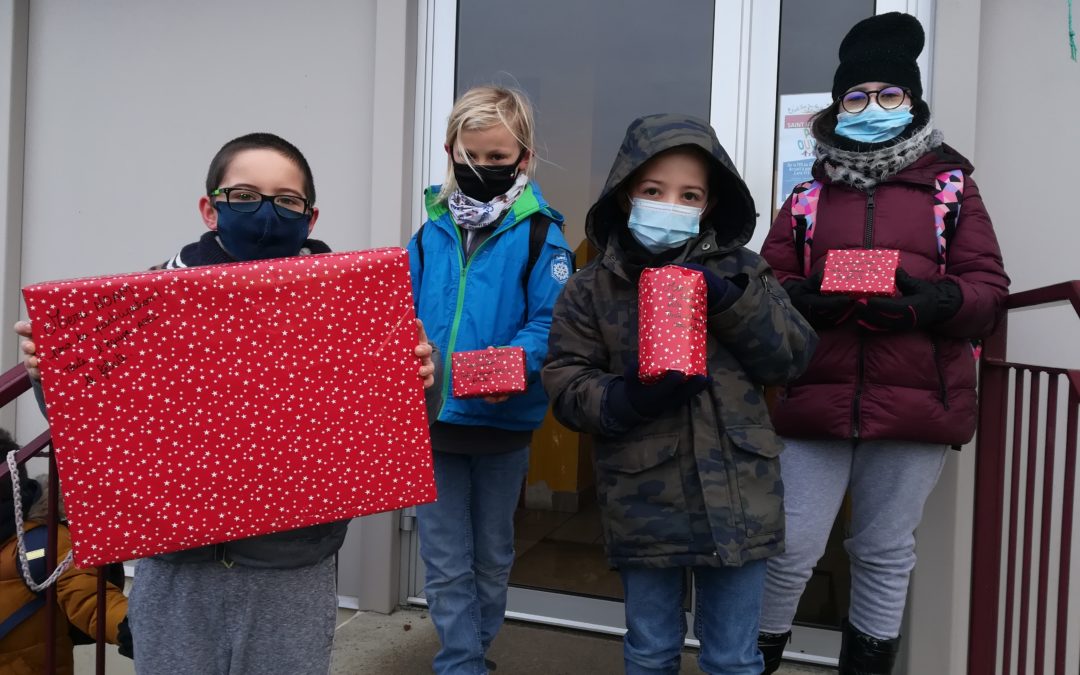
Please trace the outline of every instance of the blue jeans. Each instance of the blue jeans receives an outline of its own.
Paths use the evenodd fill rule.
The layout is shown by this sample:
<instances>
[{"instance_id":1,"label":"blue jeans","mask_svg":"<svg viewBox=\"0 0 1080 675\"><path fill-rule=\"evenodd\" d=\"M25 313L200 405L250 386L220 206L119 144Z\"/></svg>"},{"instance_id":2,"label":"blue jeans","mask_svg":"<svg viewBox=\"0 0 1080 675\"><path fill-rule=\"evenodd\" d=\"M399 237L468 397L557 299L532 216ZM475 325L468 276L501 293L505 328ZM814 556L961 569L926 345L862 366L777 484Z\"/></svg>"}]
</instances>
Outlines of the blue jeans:
<instances>
[{"instance_id":1,"label":"blue jeans","mask_svg":"<svg viewBox=\"0 0 1080 675\"><path fill-rule=\"evenodd\" d=\"M741 567L692 567L696 591L694 610L694 634L701 644L698 662L702 671L710 675L760 675L765 665L757 648L758 621L766 567L764 559L747 563ZM620 568L625 595L625 608L628 631L624 640L625 675L678 675L687 625L683 605L687 591L686 576L687 568Z\"/></svg>"},{"instance_id":2,"label":"blue jeans","mask_svg":"<svg viewBox=\"0 0 1080 675\"><path fill-rule=\"evenodd\" d=\"M438 675L485 674L484 656L504 620L508 580L514 557L513 517L528 467L529 448L525 447L511 452L476 456L434 452L434 470L438 496L437 502L417 507L420 553L425 565L425 593L430 613L442 646L434 661L434 670Z\"/></svg>"}]
</instances>

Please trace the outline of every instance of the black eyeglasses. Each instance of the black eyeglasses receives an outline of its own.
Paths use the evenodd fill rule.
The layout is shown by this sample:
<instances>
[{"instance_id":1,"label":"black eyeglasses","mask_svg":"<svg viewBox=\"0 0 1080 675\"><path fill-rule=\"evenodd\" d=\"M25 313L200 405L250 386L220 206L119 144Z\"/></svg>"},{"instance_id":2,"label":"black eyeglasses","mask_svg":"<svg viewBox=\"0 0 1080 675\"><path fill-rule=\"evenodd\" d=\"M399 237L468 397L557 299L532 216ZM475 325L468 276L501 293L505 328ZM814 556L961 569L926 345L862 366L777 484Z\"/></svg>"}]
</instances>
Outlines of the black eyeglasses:
<instances>
[{"instance_id":1,"label":"black eyeglasses","mask_svg":"<svg viewBox=\"0 0 1080 675\"><path fill-rule=\"evenodd\" d=\"M264 200L270 201L278 215L287 219L300 219L309 211L310 205L307 199L293 195L266 195L247 188L239 187L223 187L213 191L210 196L225 196L227 205L234 211L245 213L256 212Z\"/></svg>"},{"instance_id":2,"label":"black eyeglasses","mask_svg":"<svg viewBox=\"0 0 1080 675\"><path fill-rule=\"evenodd\" d=\"M872 91L864 91L856 90L848 92L841 97L841 106L846 112L854 114L859 113L866 109L869 104L872 94L876 99L878 104L882 109L889 110L894 109L902 105L908 94L907 89L897 86L891 86Z\"/></svg>"}]
</instances>

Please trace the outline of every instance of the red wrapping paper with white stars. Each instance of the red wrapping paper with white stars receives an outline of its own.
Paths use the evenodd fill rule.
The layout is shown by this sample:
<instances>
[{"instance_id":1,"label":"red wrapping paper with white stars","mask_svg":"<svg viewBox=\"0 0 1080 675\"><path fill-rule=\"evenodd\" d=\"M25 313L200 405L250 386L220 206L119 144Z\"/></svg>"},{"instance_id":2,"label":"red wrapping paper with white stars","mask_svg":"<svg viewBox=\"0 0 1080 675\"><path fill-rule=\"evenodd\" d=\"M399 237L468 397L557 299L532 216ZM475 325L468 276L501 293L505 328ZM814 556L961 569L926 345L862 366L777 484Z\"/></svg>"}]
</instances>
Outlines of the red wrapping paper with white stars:
<instances>
[{"instance_id":1,"label":"red wrapping paper with white stars","mask_svg":"<svg viewBox=\"0 0 1080 675\"><path fill-rule=\"evenodd\" d=\"M429 434L415 350L417 338L406 250L394 248L120 275L37 284L23 290L41 363L42 381L77 566L85 567L276 532L429 502L435 498Z\"/></svg>"},{"instance_id":2,"label":"red wrapping paper with white stars","mask_svg":"<svg viewBox=\"0 0 1080 675\"><path fill-rule=\"evenodd\" d=\"M518 347L504 347L460 352L455 352L452 356L451 368L453 397L461 399L513 394L527 391L524 348Z\"/></svg>"},{"instance_id":3,"label":"red wrapping paper with white stars","mask_svg":"<svg viewBox=\"0 0 1080 675\"><path fill-rule=\"evenodd\" d=\"M706 353L707 287L702 272L672 265L658 268L645 268L639 279L638 317L639 341L639 379L644 382L654 382L664 377L668 370L682 373L687 376L707 375Z\"/></svg>"},{"instance_id":4,"label":"red wrapping paper with white stars","mask_svg":"<svg viewBox=\"0 0 1080 675\"><path fill-rule=\"evenodd\" d=\"M861 297L866 296L892 296L896 294L895 276L899 265L900 251L893 249L832 249L827 252L825 268L820 290L824 294L844 294Z\"/></svg>"}]
</instances>

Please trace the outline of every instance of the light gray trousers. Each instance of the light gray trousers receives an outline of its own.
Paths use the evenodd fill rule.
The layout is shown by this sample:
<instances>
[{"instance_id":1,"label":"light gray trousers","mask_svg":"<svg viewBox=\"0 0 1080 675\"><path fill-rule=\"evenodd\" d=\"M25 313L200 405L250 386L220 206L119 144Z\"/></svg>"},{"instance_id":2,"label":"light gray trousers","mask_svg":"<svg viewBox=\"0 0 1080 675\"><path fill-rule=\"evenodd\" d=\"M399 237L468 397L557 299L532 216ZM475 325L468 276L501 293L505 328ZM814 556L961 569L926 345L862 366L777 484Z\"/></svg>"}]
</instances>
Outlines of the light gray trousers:
<instances>
[{"instance_id":1,"label":"light gray trousers","mask_svg":"<svg viewBox=\"0 0 1080 675\"><path fill-rule=\"evenodd\" d=\"M851 492L852 514L849 535L843 542L851 563L851 601L848 620L859 631L881 639L898 637L907 594L910 574L916 563L914 532L921 519L925 502L939 477L946 457L947 446L899 441L869 441L853 446L850 441L835 440L816 441L784 438L786 446L780 458L785 494L786 552L769 559L759 630L779 634L790 630L800 598L816 564L824 552L830 532L847 490Z\"/></svg>"},{"instance_id":2,"label":"light gray trousers","mask_svg":"<svg viewBox=\"0 0 1080 675\"><path fill-rule=\"evenodd\" d=\"M129 619L134 645L135 670L138 675L327 675L330 666L337 607L335 562L333 556L312 566L292 569L258 569L237 565L227 569L222 563L173 563L150 558L138 561L129 604Z\"/></svg>"}]
</instances>

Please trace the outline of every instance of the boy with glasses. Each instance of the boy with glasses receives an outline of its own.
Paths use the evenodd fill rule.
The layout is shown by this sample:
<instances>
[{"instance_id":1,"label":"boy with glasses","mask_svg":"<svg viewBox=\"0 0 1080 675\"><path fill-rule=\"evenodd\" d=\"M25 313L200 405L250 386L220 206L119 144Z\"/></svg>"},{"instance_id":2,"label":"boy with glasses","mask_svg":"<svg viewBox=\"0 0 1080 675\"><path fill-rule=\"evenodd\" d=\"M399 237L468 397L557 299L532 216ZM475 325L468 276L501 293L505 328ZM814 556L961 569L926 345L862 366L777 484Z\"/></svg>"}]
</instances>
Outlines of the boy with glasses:
<instances>
[{"instance_id":1,"label":"boy with glasses","mask_svg":"<svg viewBox=\"0 0 1080 675\"><path fill-rule=\"evenodd\" d=\"M257 675L323 673L329 672L337 606L335 555L344 541L348 524L346 520L155 556L138 561L129 606L129 619L135 644L136 671L141 675L204 673ZM300 150L280 137L257 132L227 142L213 158L198 209L209 232L154 269L170 269L329 252L327 244L309 237L318 217L312 172ZM418 373L427 388L429 419L440 403L434 377L433 350L418 320ZM40 377L34 343L24 340L25 363L34 380ZM30 323L20 321L15 331L29 339ZM281 451L289 451L294 439L282 438Z\"/></svg>"}]
</instances>

